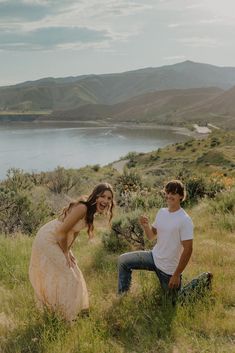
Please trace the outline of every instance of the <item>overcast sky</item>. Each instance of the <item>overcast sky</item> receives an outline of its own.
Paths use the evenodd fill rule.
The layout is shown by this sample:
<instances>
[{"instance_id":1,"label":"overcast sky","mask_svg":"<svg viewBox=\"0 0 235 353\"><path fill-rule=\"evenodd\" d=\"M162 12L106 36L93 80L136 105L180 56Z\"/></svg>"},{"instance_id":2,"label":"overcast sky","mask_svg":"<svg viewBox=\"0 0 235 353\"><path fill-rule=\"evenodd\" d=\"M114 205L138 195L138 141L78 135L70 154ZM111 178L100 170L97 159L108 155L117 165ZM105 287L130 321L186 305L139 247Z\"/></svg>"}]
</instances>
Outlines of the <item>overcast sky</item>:
<instances>
[{"instance_id":1,"label":"overcast sky","mask_svg":"<svg viewBox=\"0 0 235 353\"><path fill-rule=\"evenodd\" d=\"M34 80L44 77L56 77L75 76L83 74L121 72L146 67L157 67L187 60L212 64L220 66L235 66L235 0L61 0L0 0L0 85L7 85L29 80Z\"/></svg>"}]
</instances>

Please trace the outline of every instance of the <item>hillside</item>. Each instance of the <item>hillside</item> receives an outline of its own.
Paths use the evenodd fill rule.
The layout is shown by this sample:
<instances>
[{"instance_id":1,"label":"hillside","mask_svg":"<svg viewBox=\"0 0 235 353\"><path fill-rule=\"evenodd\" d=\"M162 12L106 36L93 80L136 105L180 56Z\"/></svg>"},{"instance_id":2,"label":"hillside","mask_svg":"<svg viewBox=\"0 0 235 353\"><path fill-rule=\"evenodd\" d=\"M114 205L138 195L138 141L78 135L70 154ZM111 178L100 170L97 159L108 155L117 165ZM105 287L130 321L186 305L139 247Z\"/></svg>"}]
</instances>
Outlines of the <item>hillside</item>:
<instances>
[{"instance_id":1,"label":"hillside","mask_svg":"<svg viewBox=\"0 0 235 353\"><path fill-rule=\"evenodd\" d=\"M113 105L107 105L91 104L65 111L56 111L44 119L57 120L76 120L80 121L87 120L104 120L111 121L116 123L121 122L151 122L159 124L172 124L179 125L187 122L187 118L181 118L185 111L191 110L192 112L200 107L217 98L224 92L222 89L214 88L197 88L199 89L175 90L158 91L138 96L124 102Z\"/></svg>"},{"instance_id":2,"label":"hillside","mask_svg":"<svg viewBox=\"0 0 235 353\"><path fill-rule=\"evenodd\" d=\"M101 168L97 166L89 166L76 170L65 170L61 168L49 173L30 174L17 172L0 184L0 264L1 268L0 279L0 352L5 353L101 353L234 353L235 328L234 313L235 292L234 288L235 264L235 245L234 241L235 223L235 133L221 130L202 140L192 139L144 154L130 153L127 157L129 161L123 174L118 173L111 165ZM111 182L115 188L117 204L114 221L128 223L140 214L147 214L150 220L154 219L156 212L164 203L161 191L164 183L174 177L179 177L187 184L188 200L183 206L193 219L195 230L193 255L184 273L184 285L204 271L213 271L212 290L200 297L181 305L172 306L164 299L154 273L142 271L133 271L133 281L130 292L122 298L117 298L117 263L119 254L128 251L133 251L137 247L112 237L112 233L103 217L95 217L96 235L92 242L88 241L87 232L83 231L75 243L73 250L87 283L90 300L90 316L80 316L71 327L59 317L47 311L43 314L39 313L35 305L33 293L28 277L28 268L33 238L37 228L47 220L57 216L58 210L68 202L69 198L85 193L101 180ZM123 195L124 189L129 199L128 203L123 205ZM144 249L150 249L154 245L144 241ZM9 235L10 224L14 227Z\"/></svg>"},{"instance_id":3,"label":"hillside","mask_svg":"<svg viewBox=\"0 0 235 353\"><path fill-rule=\"evenodd\" d=\"M196 123L203 125L210 123L222 128L231 129L235 129L235 89L234 87L226 91L216 88L199 88L195 89L158 91L138 96L124 102L112 105L89 104L77 108L64 111L56 111L50 115L40 118L40 120L60 120L85 121L89 120L104 121L108 123L119 123L123 122L164 124L177 126L186 125L189 127Z\"/></svg>"},{"instance_id":4,"label":"hillside","mask_svg":"<svg viewBox=\"0 0 235 353\"><path fill-rule=\"evenodd\" d=\"M219 176L223 177L234 178L235 176L235 133L219 131L214 131L213 134L205 139L190 139L183 143L177 143L156 151L143 154L135 154L131 155L129 163L131 168L137 169L139 173L147 176L149 183L151 179L153 184L162 183L168 177L172 178L178 175L186 178L191 175L195 177L202 175L208 177L215 176L215 180Z\"/></svg>"},{"instance_id":5,"label":"hillside","mask_svg":"<svg viewBox=\"0 0 235 353\"><path fill-rule=\"evenodd\" d=\"M225 92L211 102L210 107L209 109L215 113L226 115L235 115L235 87L232 87L231 89Z\"/></svg>"},{"instance_id":6,"label":"hillside","mask_svg":"<svg viewBox=\"0 0 235 353\"><path fill-rule=\"evenodd\" d=\"M9 111L13 110L17 111L50 110L62 110L73 109L85 104L114 104L125 101L133 97L160 90L185 89L204 87L217 87L223 89L228 89L235 85L235 68L225 67L220 67L188 61L177 64L155 68L149 68L115 74L95 75L85 75L76 77L60 78L56 79L52 78L43 79L36 81L28 82L12 86L0 88L0 110Z\"/></svg>"}]
</instances>

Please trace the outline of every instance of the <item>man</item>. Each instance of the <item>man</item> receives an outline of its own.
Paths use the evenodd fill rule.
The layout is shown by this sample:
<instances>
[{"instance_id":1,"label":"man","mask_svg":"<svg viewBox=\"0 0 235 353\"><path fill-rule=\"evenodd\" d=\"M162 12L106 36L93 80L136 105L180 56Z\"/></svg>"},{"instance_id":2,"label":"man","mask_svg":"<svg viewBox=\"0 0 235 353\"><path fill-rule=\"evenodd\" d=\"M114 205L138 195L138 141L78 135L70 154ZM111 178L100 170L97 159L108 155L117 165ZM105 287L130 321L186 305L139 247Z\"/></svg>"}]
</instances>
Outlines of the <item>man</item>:
<instances>
[{"instance_id":1,"label":"man","mask_svg":"<svg viewBox=\"0 0 235 353\"><path fill-rule=\"evenodd\" d=\"M187 265L191 256L193 247L193 224L190 217L180 205L186 196L184 185L178 180L172 180L166 184L164 191L168 207L159 209L154 222L151 226L147 217L141 215L140 222L148 239L152 240L157 237L157 242L152 251L139 251L122 254L119 258L118 294L121 294L129 290L131 284L132 270L145 270L154 271L159 279L162 289L168 294L174 298L181 287L181 281L182 273Z\"/></svg>"}]
</instances>

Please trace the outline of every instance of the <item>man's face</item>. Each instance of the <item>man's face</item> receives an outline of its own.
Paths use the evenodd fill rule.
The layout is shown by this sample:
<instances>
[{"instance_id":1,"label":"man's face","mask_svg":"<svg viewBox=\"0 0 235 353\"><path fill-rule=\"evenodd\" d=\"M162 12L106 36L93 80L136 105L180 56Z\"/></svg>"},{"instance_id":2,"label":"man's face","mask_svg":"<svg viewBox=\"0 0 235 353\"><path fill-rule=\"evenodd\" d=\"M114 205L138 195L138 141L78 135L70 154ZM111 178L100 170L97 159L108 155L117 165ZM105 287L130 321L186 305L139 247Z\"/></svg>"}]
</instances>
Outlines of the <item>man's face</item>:
<instances>
[{"instance_id":1,"label":"man's face","mask_svg":"<svg viewBox=\"0 0 235 353\"><path fill-rule=\"evenodd\" d=\"M182 200L182 196L180 196L180 195L176 193L177 194L169 193L165 193L165 197L167 202L168 207L171 208L175 208L179 207L181 200Z\"/></svg>"}]
</instances>

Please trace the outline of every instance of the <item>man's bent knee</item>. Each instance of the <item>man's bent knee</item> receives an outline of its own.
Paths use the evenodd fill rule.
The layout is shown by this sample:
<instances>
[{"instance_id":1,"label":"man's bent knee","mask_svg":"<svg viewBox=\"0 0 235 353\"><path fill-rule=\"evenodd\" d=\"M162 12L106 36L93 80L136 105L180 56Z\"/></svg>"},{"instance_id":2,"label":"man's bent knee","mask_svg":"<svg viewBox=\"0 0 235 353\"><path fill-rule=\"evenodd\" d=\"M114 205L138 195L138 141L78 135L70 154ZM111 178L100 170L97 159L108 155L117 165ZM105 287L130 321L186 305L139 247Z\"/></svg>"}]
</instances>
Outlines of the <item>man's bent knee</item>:
<instances>
[{"instance_id":1,"label":"man's bent knee","mask_svg":"<svg viewBox=\"0 0 235 353\"><path fill-rule=\"evenodd\" d=\"M127 264L128 258L128 254L126 253L122 254L118 257L118 266L121 267L125 266L126 262Z\"/></svg>"}]
</instances>

